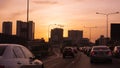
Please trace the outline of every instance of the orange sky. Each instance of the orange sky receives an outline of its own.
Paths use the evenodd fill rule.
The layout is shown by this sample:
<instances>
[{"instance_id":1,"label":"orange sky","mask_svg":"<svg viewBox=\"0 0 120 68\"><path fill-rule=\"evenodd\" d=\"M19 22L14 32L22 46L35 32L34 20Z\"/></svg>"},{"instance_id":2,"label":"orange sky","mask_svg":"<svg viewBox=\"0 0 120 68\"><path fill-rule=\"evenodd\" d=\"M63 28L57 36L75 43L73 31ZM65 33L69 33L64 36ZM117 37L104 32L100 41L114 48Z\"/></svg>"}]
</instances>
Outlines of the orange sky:
<instances>
[{"instance_id":1,"label":"orange sky","mask_svg":"<svg viewBox=\"0 0 120 68\"><path fill-rule=\"evenodd\" d=\"M120 0L30 0L30 20L33 20L35 23L35 38L42 38L42 37L46 39L47 41L48 33L48 26L51 24L59 24L64 25L63 30L64 28L64 36L67 36L67 31L71 29L76 30L83 30L84 32L84 37L88 37L89 39L89 29L85 28L84 27L84 26L88 27L92 27L96 26L97 28L92 29L92 41L93 41L99 37L101 35L106 35L106 18L104 15L100 15L96 14L96 12L107 13L112 13L118 11L120 12ZM1 26L3 21L12 21L13 23L13 34L17 33L16 32L16 20L21 20L26 21L26 1L28 0L0 0L0 32L2 32L2 26ZM109 26L110 24L111 23L120 23L120 14L116 14L114 15L110 15L109 18ZM51 29L59 26L53 26L49 28Z\"/></svg>"}]
</instances>

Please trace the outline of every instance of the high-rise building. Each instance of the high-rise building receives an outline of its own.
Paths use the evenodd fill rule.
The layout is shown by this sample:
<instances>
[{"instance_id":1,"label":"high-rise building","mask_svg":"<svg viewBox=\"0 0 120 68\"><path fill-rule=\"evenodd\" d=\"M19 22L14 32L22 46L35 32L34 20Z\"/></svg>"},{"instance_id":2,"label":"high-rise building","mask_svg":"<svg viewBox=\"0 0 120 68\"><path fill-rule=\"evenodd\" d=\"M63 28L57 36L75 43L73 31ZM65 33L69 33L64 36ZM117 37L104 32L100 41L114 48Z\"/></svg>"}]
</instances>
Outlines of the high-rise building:
<instances>
[{"instance_id":1,"label":"high-rise building","mask_svg":"<svg viewBox=\"0 0 120 68\"><path fill-rule=\"evenodd\" d=\"M3 26L2 30L3 34L12 35L12 22L8 21L7 22L3 22L3 25L2 28Z\"/></svg>"},{"instance_id":2,"label":"high-rise building","mask_svg":"<svg viewBox=\"0 0 120 68\"><path fill-rule=\"evenodd\" d=\"M82 38L83 38L83 31L81 30L69 30L68 33L68 37L73 39Z\"/></svg>"},{"instance_id":3,"label":"high-rise building","mask_svg":"<svg viewBox=\"0 0 120 68\"><path fill-rule=\"evenodd\" d=\"M80 41L83 37L83 31L81 30L69 30L68 33L68 38L72 40L73 44L78 44L79 41L80 43Z\"/></svg>"},{"instance_id":4,"label":"high-rise building","mask_svg":"<svg viewBox=\"0 0 120 68\"><path fill-rule=\"evenodd\" d=\"M55 28L51 30L51 39L50 39L52 43L61 43L63 40L63 29L61 28Z\"/></svg>"},{"instance_id":5,"label":"high-rise building","mask_svg":"<svg viewBox=\"0 0 120 68\"><path fill-rule=\"evenodd\" d=\"M29 40L33 40L34 39L34 35L35 25L33 22L34 21L25 22L21 21L17 21L17 27L16 31L17 29L16 34L18 36Z\"/></svg>"},{"instance_id":6,"label":"high-rise building","mask_svg":"<svg viewBox=\"0 0 120 68\"><path fill-rule=\"evenodd\" d=\"M35 23L33 21L29 21L27 25L28 25L28 39L33 40L34 39L35 27Z\"/></svg>"},{"instance_id":7,"label":"high-rise building","mask_svg":"<svg viewBox=\"0 0 120 68\"><path fill-rule=\"evenodd\" d=\"M120 41L120 24L116 23L112 23L111 26L111 39L114 41Z\"/></svg>"}]
</instances>

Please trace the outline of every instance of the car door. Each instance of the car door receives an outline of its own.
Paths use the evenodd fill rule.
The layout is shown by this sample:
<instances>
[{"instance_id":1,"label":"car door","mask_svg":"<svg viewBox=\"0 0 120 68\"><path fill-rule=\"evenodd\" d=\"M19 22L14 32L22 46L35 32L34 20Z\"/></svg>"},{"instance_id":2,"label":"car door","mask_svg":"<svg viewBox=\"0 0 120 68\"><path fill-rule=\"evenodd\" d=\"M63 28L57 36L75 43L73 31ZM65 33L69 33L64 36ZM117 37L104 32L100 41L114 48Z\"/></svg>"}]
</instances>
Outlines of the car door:
<instances>
[{"instance_id":1,"label":"car door","mask_svg":"<svg viewBox=\"0 0 120 68\"><path fill-rule=\"evenodd\" d=\"M28 62L28 64L32 64L32 63L34 56L26 47L21 47L23 52L25 56L26 62Z\"/></svg>"},{"instance_id":2,"label":"car door","mask_svg":"<svg viewBox=\"0 0 120 68\"><path fill-rule=\"evenodd\" d=\"M29 59L27 59L26 60L25 55L21 47L17 46L13 48L13 52L14 52L16 58L13 59L16 61L17 66L22 67L20 66L27 65L29 64Z\"/></svg>"}]
</instances>

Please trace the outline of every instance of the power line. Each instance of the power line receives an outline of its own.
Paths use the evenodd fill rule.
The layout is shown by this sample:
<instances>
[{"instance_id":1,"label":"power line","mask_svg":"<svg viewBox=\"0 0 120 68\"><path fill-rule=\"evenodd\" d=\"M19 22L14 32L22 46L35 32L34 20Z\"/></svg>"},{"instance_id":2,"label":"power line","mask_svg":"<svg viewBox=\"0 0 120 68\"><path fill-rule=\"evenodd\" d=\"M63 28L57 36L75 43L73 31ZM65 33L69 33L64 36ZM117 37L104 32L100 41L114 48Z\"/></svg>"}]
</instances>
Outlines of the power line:
<instances>
[{"instance_id":1,"label":"power line","mask_svg":"<svg viewBox=\"0 0 120 68\"><path fill-rule=\"evenodd\" d=\"M98 27L94 26L96 27L85 27L84 25L84 28L88 28L90 32L89 34L90 42L91 40L91 29L96 28Z\"/></svg>"}]
</instances>

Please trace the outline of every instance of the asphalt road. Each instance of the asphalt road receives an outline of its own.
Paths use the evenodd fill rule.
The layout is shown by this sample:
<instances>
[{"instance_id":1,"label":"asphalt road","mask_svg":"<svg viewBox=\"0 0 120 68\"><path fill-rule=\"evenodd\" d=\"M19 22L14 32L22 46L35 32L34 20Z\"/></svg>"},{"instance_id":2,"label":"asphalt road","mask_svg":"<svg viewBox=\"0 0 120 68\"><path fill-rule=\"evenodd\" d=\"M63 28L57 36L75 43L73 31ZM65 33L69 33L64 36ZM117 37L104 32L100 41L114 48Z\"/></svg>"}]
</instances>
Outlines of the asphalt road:
<instances>
[{"instance_id":1,"label":"asphalt road","mask_svg":"<svg viewBox=\"0 0 120 68\"><path fill-rule=\"evenodd\" d=\"M91 64L89 60L90 60L90 58L84 54L82 53L78 53L76 57L74 58L69 58L63 59L61 54L50 57L44 61L43 61L45 65L45 68L120 68L120 59L116 58L113 58L113 62L111 63L97 63Z\"/></svg>"}]
</instances>

